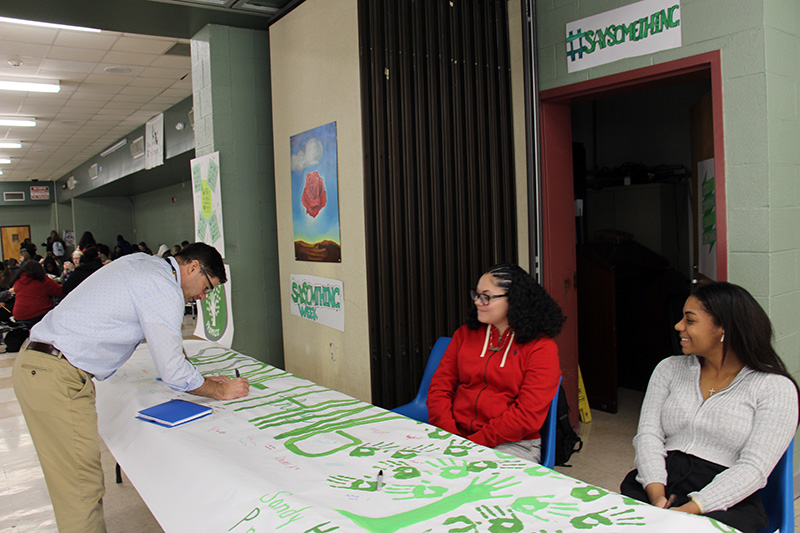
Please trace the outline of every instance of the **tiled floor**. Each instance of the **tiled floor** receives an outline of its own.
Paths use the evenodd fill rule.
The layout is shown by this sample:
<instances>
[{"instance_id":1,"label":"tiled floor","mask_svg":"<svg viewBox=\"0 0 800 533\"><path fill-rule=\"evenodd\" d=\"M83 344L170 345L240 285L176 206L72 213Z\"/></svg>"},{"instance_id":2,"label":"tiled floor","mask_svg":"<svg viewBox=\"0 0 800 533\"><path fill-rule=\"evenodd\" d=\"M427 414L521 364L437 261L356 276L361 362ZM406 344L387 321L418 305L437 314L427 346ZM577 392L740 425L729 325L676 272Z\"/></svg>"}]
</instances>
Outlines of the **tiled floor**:
<instances>
[{"instance_id":1,"label":"tiled floor","mask_svg":"<svg viewBox=\"0 0 800 533\"><path fill-rule=\"evenodd\" d=\"M57 531L49 498L37 457L11 385L11 369L16 354L0 354L0 455L2 459L0 483L0 532L11 531L44 533ZM634 451L631 442L636 429L642 393L620 388L619 406L621 411L614 415L597 411L592 411L593 421L589 424L581 424L580 431L585 446L581 452L573 455L570 461L572 467L557 467L556 470L603 488L616 491L622 478L632 468ZM106 479L106 495L104 499L105 517L109 533L141 533L162 532L161 528L128 480L119 485L115 483L115 461L103 444L102 460ZM183 332L188 337L193 329L192 317L187 317ZM797 520L798 507L796 502L795 511Z\"/></svg>"}]
</instances>

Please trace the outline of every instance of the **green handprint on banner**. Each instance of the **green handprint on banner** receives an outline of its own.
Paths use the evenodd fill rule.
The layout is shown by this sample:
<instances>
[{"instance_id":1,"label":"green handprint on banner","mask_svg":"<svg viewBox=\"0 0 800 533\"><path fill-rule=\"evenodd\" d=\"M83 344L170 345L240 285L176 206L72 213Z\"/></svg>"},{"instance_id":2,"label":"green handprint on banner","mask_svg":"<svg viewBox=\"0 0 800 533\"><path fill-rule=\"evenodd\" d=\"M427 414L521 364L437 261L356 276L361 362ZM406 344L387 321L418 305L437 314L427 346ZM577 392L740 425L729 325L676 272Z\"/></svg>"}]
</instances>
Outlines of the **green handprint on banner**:
<instances>
[{"instance_id":1,"label":"green handprint on banner","mask_svg":"<svg viewBox=\"0 0 800 533\"><path fill-rule=\"evenodd\" d=\"M392 497L396 500L423 499L439 498L449 490L446 487L430 485L426 485L427 481L423 481L421 485L396 485L386 486L385 491L390 494L402 496L405 497Z\"/></svg>"},{"instance_id":2,"label":"green handprint on banner","mask_svg":"<svg viewBox=\"0 0 800 533\"><path fill-rule=\"evenodd\" d=\"M373 492L377 492L377 481L371 480L371 478L361 479L348 476L338 475L330 476L327 480L331 487L333 488Z\"/></svg>"},{"instance_id":3,"label":"green handprint on banner","mask_svg":"<svg viewBox=\"0 0 800 533\"><path fill-rule=\"evenodd\" d=\"M466 455L477 445L467 440L453 439L443 453L446 455L450 455L456 457L461 457Z\"/></svg>"},{"instance_id":4,"label":"green handprint on banner","mask_svg":"<svg viewBox=\"0 0 800 533\"><path fill-rule=\"evenodd\" d=\"M414 458L423 453L427 453L438 449L437 445L431 444L422 444L412 447L405 447L399 450L392 454L392 458L399 459L409 459Z\"/></svg>"},{"instance_id":5,"label":"green handprint on banner","mask_svg":"<svg viewBox=\"0 0 800 533\"><path fill-rule=\"evenodd\" d=\"M530 515L542 521L549 522L550 520L543 515L552 515L565 517L578 512L578 503L573 503L546 501L555 497L554 495L548 495L544 496L529 496L517 498L511 505L511 509Z\"/></svg>"},{"instance_id":6,"label":"green handprint on banner","mask_svg":"<svg viewBox=\"0 0 800 533\"><path fill-rule=\"evenodd\" d=\"M403 480L416 478L421 476L420 470L403 461L397 461L387 460L379 462L380 466L376 468L391 470L392 472L392 477L397 480Z\"/></svg>"},{"instance_id":7,"label":"green handprint on banner","mask_svg":"<svg viewBox=\"0 0 800 533\"><path fill-rule=\"evenodd\" d=\"M448 533L461 533L478 532L478 528L477 524L470 519L464 515L459 515L459 516L447 518L443 523L443 525L452 525L458 523L462 523L466 525L464 527L448 529Z\"/></svg>"},{"instance_id":8,"label":"green handprint on banner","mask_svg":"<svg viewBox=\"0 0 800 533\"><path fill-rule=\"evenodd\" d=\"M489 533L517 533L523 530L523 522L516 516L512 510L508 510L510 516L507 516L505 511L502 510L500 506L494 506L494 511L488 506L484 505L476 508L483 517L490 522Z\"/></svg>"},{"instance_id":9,"label":"green handprint on banner","mask_svg":"<svg viewBox=\"0 0 800 533\"><path fill-rule=\"evenodd\" d=\"M611 509L585 514L571 519L570 524L577 529L591 529L598 526L609 526L613 525L622 526L645 526L644 518L635 516L621 516L635 512L631 508L615 513L610 512L618 507L612 507Z\"/></svg>"},{"instance_id":10,"label":"green handprint on banner","mask_svg":"<svg viewBox=\"0 0 800 533\"><path fill-rule=\"evenodd\" d=\"M429 438L437 440L445 440L453 436L451 433L439 428L435 427L431 427L430 429L426 429Z\"/></svg>"},{"instance_id":11,"label":"green handprint on banner","mask_svg":"<svg viewBox=\"0 0 800 533\"><path fill-rule=\"evenodd\" d=\"M373 456L377 452L397 448L399 445L383 442L361 445L352 450L349 455L353 457L360 457Z\"/></svg>"},{"instance_id":12,"label":"green handprint on banner","mask_svg":"<svg viewBox=\"0 0 800 533\"><path fill-rule=\"evenodd\" d=\"M496 480L499 475L495 474L483 481L475 477L467 487L460 491L441 498L431 503L419 508L379 518L374 518L356 514L349 511L337 509L338 513L350 519L357 525L373 533L393 533L403 528L441 516L451 512L465 504L483 500L510 497L506 494L494 494L497 492L522 483L511 478Z\"/></svg>"},{"instance_id":13,"label":"green handprint on banner","mask_svg":"<svg viewBox=\"0 0 800 533\"><path fill-rule=\"evenodd\" d=\"M457 479L469 475L469 472L466 461L457 461L453 459L444 459L440 458L433 461L426 461L427 464L439 470L439 474L442 478L449 479Z\"/></svg>"},{"instance_id":14,"label":"green handprint on banner","mask_svg":"<svg viewBox=\"0 0 800 533\"><path fill-rule=\"evenodd\" d=\"M608 492L602 489L592 486L577 487L571 491L571 496L584 502L591 502L608 495Z\"/></svg>"}]
</instances>

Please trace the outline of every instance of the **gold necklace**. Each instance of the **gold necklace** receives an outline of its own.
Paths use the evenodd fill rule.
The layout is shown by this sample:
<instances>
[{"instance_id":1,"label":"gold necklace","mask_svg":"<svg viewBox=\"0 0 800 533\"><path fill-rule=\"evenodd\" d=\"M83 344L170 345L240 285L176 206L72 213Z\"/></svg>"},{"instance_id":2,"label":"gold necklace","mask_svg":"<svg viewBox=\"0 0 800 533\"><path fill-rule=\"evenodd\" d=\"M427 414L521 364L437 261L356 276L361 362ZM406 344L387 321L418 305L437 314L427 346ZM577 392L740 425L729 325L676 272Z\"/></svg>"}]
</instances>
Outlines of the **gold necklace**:
<instances>
[{"instance_id":1,"label":"gold necklace","mask_svg":"<svg viewBox=\"0 0 800 533\"><path fill-rule=\"evenodd\" d=\"M724 380L720 385L720 390L724 389L726 385L736 374L733 374ZM709 397L713 396L716 392L720 392L712 385L712 386L709 390L708 388L709 396Z\"/></svg>"}]
</instances>

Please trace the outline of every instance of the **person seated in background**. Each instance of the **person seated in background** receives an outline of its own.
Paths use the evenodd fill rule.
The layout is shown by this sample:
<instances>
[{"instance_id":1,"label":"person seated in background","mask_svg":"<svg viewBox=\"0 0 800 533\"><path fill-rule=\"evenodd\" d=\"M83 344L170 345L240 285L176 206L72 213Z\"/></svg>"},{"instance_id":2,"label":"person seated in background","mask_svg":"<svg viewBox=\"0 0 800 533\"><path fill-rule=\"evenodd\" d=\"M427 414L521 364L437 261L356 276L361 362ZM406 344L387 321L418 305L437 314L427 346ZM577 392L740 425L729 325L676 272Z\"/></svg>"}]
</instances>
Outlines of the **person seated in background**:
<instances>
[{"instance_id":1,"label":"person seated in background","mask_svg":"<svg viewBox=\"0 0 800 533\"><path fill-rule=\"evenodd\" d=\"M769 318L752 296L743 288L726 282L712 282L699 286L685 302L682 320L675 325L684 355L669 357L660 362L652 374L643 402L637 434L634 440L636 469L630 472L620 485L623 494L659 507L708 516L746 533L758 531L769 524L758 490L765 486L768 477L792 440L798 425L798 388L771 344L772 328Z\"/></svg>"},{"instance_id":2,"label":"person seated in background","mask_svg":"<svg viewBox=\"0 0 800 533\"><path fill-rule=\"evenodd\" d=\"M180 252L182 248L181 245L177 244L174 244L171 250L172 255L174 256Z\"/></svg>"},{"instance_id":3,"label":"person seated in background","mask_svg":"<svg viewBox=\"0 0 800 533\"><path fill-rule=\"evenodd\" d=\"M96 241L93 235L90 231L85 231L81 237L79 241L78 247L77 249L81 251L85 250L89 246L96 246Z\"/></svg>"},{"instance_id":4,"label":"person seated in background","mask_svg":"<svg viewBox=\"0 0 800 533\"><path fill-rule=\"evenodd\" d=\"M102 267L103 263L99 255L98 249L93 246L89 246L80 257L80 263L70 275L63 283L63 295L67 295L92 274Z\"/></svg>"},{"instance_id":5,"label":"person seated in background","mask_svg":"<svg viewBox=\"0 0 800 533\"><path fill-rule=\"evenodd\" d=\"M145 253L149 255L153 255L152 252L149 248L144 241L143 241L138 244L138 252L142 252Z\"/></svg>"},{"instance_id":6,"label":"person seated in background","mask_svg":"<svg viewBox=\"0 0 800 533\"><path fill-rule=\"evenodd\" d=\"M55 259L51 252L47 252L47 254L41 263L44 269L46 274L55 278L59 278L61 275L61 269Z\"/></svg>"},{"instance_id":7,"label":"person seated in background","mask_svg":"<svg viewBox=\"0 0 800 533\"><path fill-rule=\"evenodd\" d=\"M62 286L45 275L44 268L38 262L31 260L22 264L13 285L13 292L15 296L14 315L17 322L23 324L29 328L40 321L48 311L54 307L53 298L62 296Z\"/></svg>"},{"instance_id":8,"label":"person seated in background","mask_svg":"<svg viewBox=\"0 0 800 533\"><path fill-rule=\"evenodd\" d=\"M557 391L561 372L557 346L553 339L560 331L565 319L559 306L529 274L517 265L498 264L481 276L476 289L469 291L474 305L470 310L466 324L455 332L432 379L427 398L429 418L431 424L482 445L538 463L541 455L540 430L546 419L551 402Z\"/></svg>"},{"instance_id":9,"label":"person seated in background","mask_svg":"<svg viewBox=\"0 0 800 533\"><path fill-rule=\"evenodd\" d=\"M110 251L108 246L101 243L97 243L97 248L100 260L104 266L112 262L110 255Z\"/></svg>"},{"instance_id":10,"label":"person seated in background","mask_svg":"<svg viewBox=\"0 0 800 533\"><path fill-rule=\"evenodd\" d=\"M14 278L19 268L18 259L11 257L6 262L6 267L8 271L9 282Z\"/></svg>"},{"instance_id":11,"label":"person seated in background","mask_svg":"<svg viewBox=\"0 0 800 533\"><path fill-rule=\"evenodd\" d=\"M170 250L166 244L160 244L158 249L155 255L162 258L167 257L171 254Z\"/></svg>"},{"instance_id":12,"label":"person seated in background","mask_svg":"<svg viewBox=\"0 0 800 533\"><path fill-rule=\"evenodd\" d=\"M117 242L115 248L119 247L120 251L120 256L127 255L134 252L132 245L121 235L117 235Z\"/></svg>"}]
</instances>

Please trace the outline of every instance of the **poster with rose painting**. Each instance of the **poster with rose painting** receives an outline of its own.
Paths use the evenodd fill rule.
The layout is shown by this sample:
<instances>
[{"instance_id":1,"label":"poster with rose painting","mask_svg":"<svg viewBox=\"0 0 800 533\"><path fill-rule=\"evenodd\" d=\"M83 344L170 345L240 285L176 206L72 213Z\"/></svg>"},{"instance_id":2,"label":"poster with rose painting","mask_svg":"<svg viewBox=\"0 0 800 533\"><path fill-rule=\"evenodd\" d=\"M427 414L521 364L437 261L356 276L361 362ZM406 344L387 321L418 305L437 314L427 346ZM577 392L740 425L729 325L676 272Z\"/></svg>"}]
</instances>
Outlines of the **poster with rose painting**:
<instances>
[{"instance_id":1,"label":"poster with rose painting","mask_svg":"<svg viewBox=\"0 0 800 533\"><path fill-rule=\"evenodd\" d=\"M340 222L339 217L337 145L336 123L333 122L290 137L291 152L292 208L294 235L295 257L297 261L331 262L341 262Z\"/></svg>"}]
</instances>

